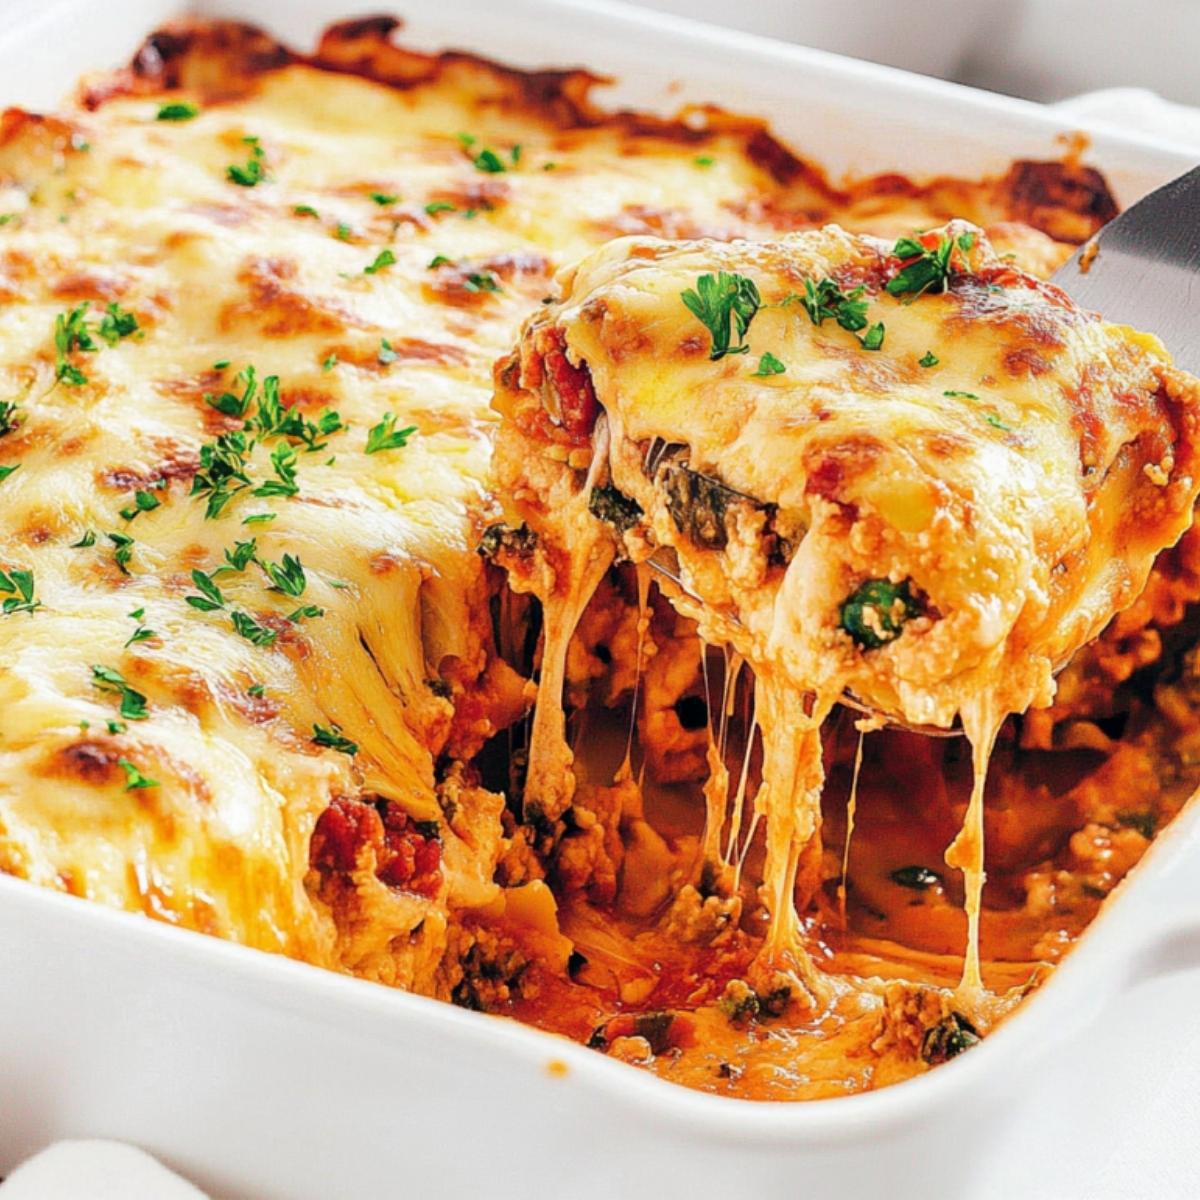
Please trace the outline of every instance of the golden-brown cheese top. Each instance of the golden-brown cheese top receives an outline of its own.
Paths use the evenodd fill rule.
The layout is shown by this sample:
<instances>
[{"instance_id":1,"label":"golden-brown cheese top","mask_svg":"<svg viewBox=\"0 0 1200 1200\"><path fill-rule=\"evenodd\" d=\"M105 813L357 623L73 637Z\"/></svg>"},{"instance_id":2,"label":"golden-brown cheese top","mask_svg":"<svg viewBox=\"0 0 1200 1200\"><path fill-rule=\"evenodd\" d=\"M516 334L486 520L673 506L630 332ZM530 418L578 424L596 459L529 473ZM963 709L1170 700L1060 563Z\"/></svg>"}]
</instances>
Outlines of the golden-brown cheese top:
<instances>
[{"instance_id":1,"label":"golden-brown cheese top","mask_svg":"<svg viewBox=\"0 0 1200 1200\"><path fill-rule=\"evenodd\" d=\"M911 719L946 721L966 692L935 702L919 692L1007 653L1012 663L1039 662L1016 709L1048 696L1049 672L1134 597L1157 549L1174 541L1186 524L1196 490L1195 383L1173 372L1158 341L1080 311L1062 292L1013 268L994 254L979 230L957 224L926 234L926 241L961 240L946 287L892 295L885 286L902 269L889 244L829 227L764 243L667 243L637 238L609 244L566 276L564 304L544 317L562 326L570 358L586 365L618 446L627 445L625 477L636 497L649 486L637 464L653 441L685 445L688 466L763 504L777 506L791 526L807 531L782 586L810 624L783 619L768 590L739 615L786 655L794 642L809 672L814 653L843 659L850 642L837 628L839 603L867 577L912 582L934 615L871 659L894 670ZM681 299L701 278L723 271L754 281L762 301L744 340L749 351L711 359L711 334ZM831 317L817 323L804 309L805 288L829 280L847 294L862 286L867 326L884 326L882 345L873 350ZM618 451L614 451L614 480L624 487Z\"/></svg>"}]
</instances>

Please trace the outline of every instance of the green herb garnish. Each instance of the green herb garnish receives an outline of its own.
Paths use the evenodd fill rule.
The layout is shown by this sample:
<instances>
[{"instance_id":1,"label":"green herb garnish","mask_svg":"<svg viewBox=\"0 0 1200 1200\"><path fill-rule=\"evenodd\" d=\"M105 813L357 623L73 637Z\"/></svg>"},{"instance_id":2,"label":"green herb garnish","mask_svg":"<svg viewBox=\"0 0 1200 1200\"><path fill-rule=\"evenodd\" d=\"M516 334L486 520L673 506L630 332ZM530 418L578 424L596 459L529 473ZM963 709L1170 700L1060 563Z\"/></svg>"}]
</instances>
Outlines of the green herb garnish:
<instances>
[{"instance_id":1,"label":"green herb garnish","mask_svg":"<svg viewBox=\"0 0 1200 1200\"><path fill-rule=\"evenodd\" d=\"M387 411L381 421L369 430L365 453L372 454L383 451L405 447L410 437L418 431L416 426L410 426L399 429L395 429L397 418L393 413Z\"/></svg>"},{"instance_id":2,"label":"green herb garnish","mask_svg":"<svg viewBox=\"0 0 1200 1200\"><path fill-rule=\"evenodd\" d=\"M134 539L121 533L111 532L106 535L113 544L114 548L114 561L120 571L125 575L129 574L128 567L134 548Z\"/></svg>"},{"instance_id":3,"label":"green herb garnish","mask_svg":"<svg viewBox=\"0 0 1200 1200\"><path fill-rule=\"evenodd\" d=\"M233 164L227 167L226 176L229 181L244 187L253 187L266 179L265 153L257 136L246 136L241 140L250 147L250 156L246 164Z\"/></svg>"},{"instance_id":4,"label":"green herb garnish","mask_svg":"<svg viewBox=\"0 0 1200 1200\"><path fill-rule=\"evenodd\" d=\"M379 272L389 266L393 265L396 261L395 253L389 248L385 248L379 252L373 262L364 268L364 274L373 275Z\"/></svg>"},{"instance_id":5,"label":"green herb garnish","mask_svg":"<svg viewBox=\"0 0 1200 1200\"><path fill-rule=\"evenodd\" d=\"M784 363L768 351L761 356L758 366L753 375L757 377L766 377L784 373L787 369Z\"/></svg>"},{"instance_id":6,"label":"green herb garnish","mask_svg":"<svg viewBox=\"0 0 1200 1200\"><path fill-rule=\"evenodd\" d=\"M761 298L756 285L751 279L741 275L722 271L717 275L706 274L698 277L696 288L681 292L681 299L690 312L708 329L711 339L710 360L715 361L730 353L747 353L750 348L743 343L750 324L761 305ZM739 341L736 347L731 347L731 322Z\"/></svg>"},{"instance_id":7,"label":"green herb garnish","mask_svg":"<svg viewBox=\"0 0 1200 1200\"><path fill-rule=\"evenodd\" d=\"M918 365L924 368L930 368L939 364L940 360L932 351L927 351L918 362Z\"/></svg>"},{"instance_id":8,"label":"green herb garnish","mask_svg":"<svg viewBox=\"0 0 1200 1200\"><path fill-rule=\"evenodd\" d=\"M338 751L352 757L358 753L358 745L342 735L341 727L335 723L328 727L314 723L313 728L312 742L317 745Z\"/></svg>"},{"instance_id":9,"label":"green herb garnish","mask_svg":"<svg viewBox=\"0 0 1200 1200\"><path fill-rule=\"evenodd\" d=\"M125 791L153 788L161 786L159 782L144 775L135 764L125 758L119 758L118 764L123 770L126 776Z\"/></svg>"},{"instance_id":10,"label":"green herb garnish","mask_svg":"<svg viewBox=\"0 0 1200 1200\"><path fill-rule=\"evenodd\" d=\"M13 569L8 572L0 570L0 594L5 594L6 598L0 604L0 612L6 615L22 612L32 613L43 605L34 598L35 584L33 572L20 569Z\"/></svg>"},{"instance_id":11,"label":"green herb garnish","mask_svg":"<svg viewBox=\"0 0 1200 1200\"><path fill-rule=\"evenodd\" d=\"M914 300L930 289L945 290L952 272L955 252L967 253L974 244L974 234L969 232L954 238L942 235L934 248L930 249L914 238L901 238L895 243L892 253L897 259L910 260L885 286L888 293L894 296L911 293Z\"/></svg>"},{"instance_id":12,"label":"green herb garnish","mask_svg":"<svg viewBox=\"0 0 1200 1200\"><path fill-rule=\"evenodd\" d=\"M200 111L197 105L189 102L174 102L161 105L155 118L159 121L167 121L180 122L194 119Z\"/></svg>"},{"instance_id":13,"label":"green herb garnish","mask_svg":"<svg viewBox=\"0 0 1200 1200\"><path fill-rule=\"evenodd\" d=\"M123 719L133 721L140 721L148 718L147 699L145 695L130 686L118 670L100 665L93 665L92 670L92 685L100 691L120 696L119 713Z\"/></svg>"}]
</instances>

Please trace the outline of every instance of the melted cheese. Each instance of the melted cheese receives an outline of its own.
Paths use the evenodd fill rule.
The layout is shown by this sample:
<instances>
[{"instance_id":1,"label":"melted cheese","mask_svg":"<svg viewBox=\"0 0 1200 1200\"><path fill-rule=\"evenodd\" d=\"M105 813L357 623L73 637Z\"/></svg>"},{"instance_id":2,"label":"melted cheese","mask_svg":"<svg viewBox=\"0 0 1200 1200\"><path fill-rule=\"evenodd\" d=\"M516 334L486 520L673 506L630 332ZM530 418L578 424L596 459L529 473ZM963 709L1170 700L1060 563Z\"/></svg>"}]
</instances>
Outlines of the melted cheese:
<instances>
[{"instance_id":1,"label":"melted cheese","mask_svg":"<svg viewBox=\"0 0 1200 1200\"><path fill-rule=\"evenodd\" d=\"M1140 593L1156 553L1187 529L1200 483L1200 383L1174 369L1156 341L1079 311L1063 293L999 262L979 230L956 225L925 234L927 245L959 245L946 286L924 295L893 295L884 287L903 268L886 244L832 227L770 243L673 243L640 239L611 243L563 276L564 299L528 323L518 365L500 373L499 407L520 424L525 405L546 401L567 427L591 388L602 412L594 453L607 457L612 484L644 514L623 548L636 559L670 547L682 572L673 599L709 641L735 645L758 675L757 719L764 738L763 781L754 808L767 822L764 886L771 921L761 955L767 965L789 956L804 963L792 900L801 853L818 835L822 779L820 724L845 692L898 720L949 727L960 714L975 751L975 785L964 829L946 859L965 873L969 930L963 994L980 994L978 918L983 881L983 787L990 748L1005 716L1051 701L1054 671ZM746 352L719 353L683 296L719 272L754 282L763 304L751 318ZM867 322L885 326L883 348L868 349L833 319L818 321L794 299L829 279L868 298ZM573 503L581 514L597 478L594 460L586 479L569 469L556 477L548 533L558 547L586 544L587 527L556 521ZM871 581L906 591L898 612L866 604L865 631L855 632L845 614L849 598ZM769 350L785 367L766 378L751 368ZM571 365L567 376L553 358L558 345Z\"/></svg>"},{"instance_id":2,"label":"melted cheese","mask_svg":"<svg viewBox=\"0 0 1200 1200\"><path fill-rule=\"evenodd\" d=\"M523 710L525 691L491 649L488 582L474 545L491 508L492 364L553 289L556 270L617 235L767 237L836 217L847 229L898 235L958 215L996 226L997 245L1042 270L1115 211L1102 179L1077 163L1018 163L998 179L907 182L892 176L836 187L754 122L707 110L679 123L597 110L583 72L528 76L457 55L423 56L389 44L386 20L335 27L307 60L244 25L181 25L154 37L128 71L90 81L57 117L7 111L0 120L0 405L16 404L15 429L1 423L0 517L0 571L32 573L37 609L0 614L0 871L150 916L399 986L449 995L465 944L464 914L528 925L559 975L566 953L542 885L500 889L503 798L480 787L460 764ZM562 709L563 661L572 628L612 554L564 471L594 463L586 446L527 444L503 429L497 461L507 500L535 509L560 486L562 522L581 536L535 580L516 580L540 594L550 618L527 803L540 819L564 812L576 789ZM336 410L343 425L316 454L292 439L269 438L247 455L253 486L277 477L270 452L294 443L297 494L237 497L213 520L192 488L203 448L240 424L209 405L251 364L309 419ZM420 890L385 881L374 848L359 853L336 889L312 863L315 826L340 803L379 798L436 832L442 851L436 885ZM795 742L776 718L761 727L773 777L755 807L785 814L769 831L779 847L768 881L776 948L763 967L796 970L815 989L806 960L788 957L795 917L784 902L803 840L814 836L817 740L810 728ZM227 608L200 612L192 571L219 572L236 543L253 537L262 562L298 558L306 572L302 596L282 594L255 564L216 575ZM739 876L754 830L740 838L755 740L749 732L724 850ZM63 362L87 381L58 380L55 322L81 304L96 350L69 349ZM121 719L115 694L95 688L93 667L116 671L147 700L146 720ZM389 415L417 431L405 447L367 454L368 434ZM97 332L109 302L135 315L139 331L110 345ZM646 862L670 862L664 840L643 821L633 823ZM719 855L725 799L714 786L705 856ZM233 628L234 608L277 636L258 646ZM764 713L796 704L782 680L764 681ZM314 741L316 726L339 730L353 756ZM197 106L193 120L157 120L166 103ZM228 169L256 164L264 178L240 187ZM664 362L663 381L691 386L679 363ZM124 572L110 534L134 539ZM160 504L126 520L140 490ZM639 622L637 675L648 619ZM311 604L324 615L288 616Z\"/></svg>"}]
</instances>

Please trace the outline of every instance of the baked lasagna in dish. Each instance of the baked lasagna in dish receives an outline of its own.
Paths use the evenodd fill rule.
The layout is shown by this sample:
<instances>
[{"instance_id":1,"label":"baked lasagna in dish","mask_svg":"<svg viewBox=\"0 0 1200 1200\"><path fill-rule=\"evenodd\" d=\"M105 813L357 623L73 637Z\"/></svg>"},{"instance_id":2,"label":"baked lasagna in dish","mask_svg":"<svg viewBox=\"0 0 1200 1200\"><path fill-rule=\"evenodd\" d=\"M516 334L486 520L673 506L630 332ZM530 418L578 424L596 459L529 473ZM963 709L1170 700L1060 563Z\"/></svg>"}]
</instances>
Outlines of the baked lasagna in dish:
<instances>
[{"instance_id":1,"label":"baked lasagna in dish","mask_svg":"<svg viewBox=\"0 0 1200 1200\"><path fill-rule=\"evenodd\" d=\"M670 118L601 109L586 71L524 73L459 53L419 54L393 42L393 20L336 25L306 57L239 23L187 23L154 34L124 71L87 81L57 115L5 111L0 136L0 870L53 889L561 1033L687 1086L750 1099L806 1099L858 1092L917 1075L985 1037L1053 967L1200 781L1200 542L1193 531L1199 393L1152 337L1105 323L1041 280L1117 211L1103 180L1071 147L1060 162L1018 162L998 178L832 182L755 121L706 108Z\"/></svg>"}]
</instances>

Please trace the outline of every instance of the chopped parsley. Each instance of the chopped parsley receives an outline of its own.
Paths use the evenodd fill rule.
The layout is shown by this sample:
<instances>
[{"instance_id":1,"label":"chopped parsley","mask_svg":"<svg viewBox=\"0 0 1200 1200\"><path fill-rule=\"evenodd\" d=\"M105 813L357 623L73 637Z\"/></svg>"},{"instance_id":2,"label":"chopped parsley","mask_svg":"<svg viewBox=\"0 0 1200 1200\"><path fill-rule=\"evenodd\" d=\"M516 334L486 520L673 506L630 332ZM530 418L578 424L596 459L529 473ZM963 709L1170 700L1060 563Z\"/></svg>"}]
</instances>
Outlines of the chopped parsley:
<instances>
[{"instance_id":1,"label":"chopped parsley","mask_svg":"<svg viewBox=\"0 0 1200 1200\"><path fill-rule=\"evenodd\" d=\"M694 157L694 164L701 168L711 168L715 163L715 158L707 155Z\"/></svg>"},{"instance_id":2,"label":"chopped parsley","mask_svg":"<svg viewBox=\"0 0 1200 1200\"><path fill-rule=\"evenodd\" d=\"M328 372L338 365L339 360L336 353L330 353L325 359L322 364L322 370Z\"/></svg>"},{"instance_id":3,"label":"chopped parsley","mask_svg":"<svg viewBox=\"0 0 1200 1200\"><path fill-rule=\"evenodd\" d=\"M452 212L456 211L456 206L452 203L444 201L434 201L428 203L424 206L424 210L427 215L433 216L441 212Z\"/></svg>"},{"instance_id":4,"label":"chopped parsley","mask_svg":"<svg viewBox=\"0 0 1200 1200\"><path fill-rule=\"evenodd\" d=\"M97 347L87 328L86 319L90 304L85 301L65 314L58 314L55 319L54 340L56 355L55 377L57 382L64 382L71 386L84 386L88 381L86 375L69 361L69 355L75 351L95 351Z\"/></svg>"},{"instance_id":5,"label":"chopped parsley","mask_svg":"<svg viewBox=\"0 0 1200 1200\"><path fill-rule=\"evenodd\" d=\"M396 262L396 257L393 251L389 248L384 248L377 255L373 262L364 268L364 274L373 275L392 265Z\"/></svg>"},{"instance_id":6,"label":"chopped parsley","mask_svg":"<svg viewBox=\"0 0 1200 1200\"><path fill-rule=\"evenodd\" d=\"M325 616L325 610L319 606L314 604L310 604L301 607L295 610L287 616L287 620L293 623L298 623L302 620L308 618L317 618Z\"/></svg>"},{"instance_id":7,"label":"chopped parsley","mask_svg":"<svg viewBox=\"0 0 1200 1200\"><path fill-rule=\"evenodd\" d=\"M690 312L706 327L711 337L710 360L715 361L730 353L747 353L750 348L743 343L750 324L761 305L761 298L756 285L751 279L741 275L722 271L717 275L707 274L699 276L695 289L689 289L681 293L681 299ZM731 321L738 338L737 347L731 347Z\"/></svg>"},{"instance_id":8,"label":"chopped parsley","mask_svg":"<svg viewBox=\"0 0 1200 1200\"><path fill-rule=\"evenodd\" d=\"M318 218L318 220L320 215L317 209L310 205L302 204L293 206L292 212L295 216Z\"/></svg>"},{"instance_id":9,"label":"chopped parsley","mask_svg":"<svg viewBox=\"0 0 1200 1200\"><path fill-rule=\"evenodd\" d=\"M16 402L10 401L0 401L0 438L16 430L21 422L17 414L18 406Z\"/></svg>"},{"instance_id":10,"label":"chopped parsley","mask_svg":"<svg viewBox=\"0 0 1200 1200\"><path fill-rule=\"evenodd\" d=\"M113 544L114 548L114 562L123 574L129 575L128 565L132 556L134 545L134 539L121 533L111 532L106 535Z\"/></svg>"},{"instance_id":11,"label":"chopped parsley","mask_svg":"<svg viewBox=\"0 0 1200 1200\"><path fill-rule=\"evenodd\" d=\"M257 540L253 538L248 541L235 543L232 550L228 549L224 550L225 565L212 574L215 575L223 571L244 572L251 562L257 562Z\"/></svg>"},{"instance_id":12,"label":"chopped parsley","mask_svg":"<svg viewBox=\"0 0 1200 1200\"><path fill-rule=\"evenodd\" d=\"M382 365L389 365L397 360L398 356L391 343L387 338L382 338L377 356L378 362Z\"/></svg>"},{"instance_id":13,"label":"chopped parsley","mask_svg":"<svg viewBox=\"0 0 1200 1200\"><path fill-rule=\"evenodd\" d=\"M840 625L858 645L868 650L877 649L900 636L904 623L921 613L922 609L907 580L898 584L886 579L867 579L845 599L839 610Z\"/></svg>"},{"instance_id":14,"label":"chopped parsley","mask_svg":"<svg viewBox=\"0 0 1200 1200\"><path fill-rule=\"evenodd\" d=\"M247 689L247 694L252 697L257 698L262 698L265 690L265 685L261 683L253 685Z\"/></svg>"},{"instance_id":15,"label":"chopped parsley","mask_svg":"<svg viewBox=\"0 0 1200 1200\"><path fill-rule=\"evenodd\" d=\"M95 532L89 529L84 531L79 540L75 543L71 544L70 548L88 548L95 545L96 537Z\"/></svg>"},{"instance_id":16,"label":"chopped parsley","mask_svg":"<svg viewBox=\"0 0 1200 1200\"><path fill-rule=\"evenodd\" d=\"M148 718L147 701L146 696L129 685L120 672L115 669L96 664L92 668L92 686L103 692L120 696L119 711L121 717L129 721L140 721Z\"/></svg>"},{"instance_id":17,"label":"chopped parsley","mask_svg":"<svg viewBox=\"0 0 1200 1200\"><path fill-rule=\"evenodd\" d=\"M895 257L907 262L885 286L889 294L896 296L911 293L914 300L931 289L945 290L952 271L955 252L965 254L974 246L974 233L968 232L953 238L942 235L932 250L914 238L900 238L895 244L892 252Z\"/></svg>"},{"instance_id":18,"label":"chopped parsley","mask_svg":"<svg viewBox=\"0 0 1200 1200\"><path fill-rule=\"evenodd\" d=\"M495 275L491 272L475 272L467 275L463 285L469 293L499 293L502 289Z\"/></svg>"},{"instance_id":19,"label":"chopped parsley","mask_svg":"<svg viewBox=\"0 0 1200 1200\"><path fill-rule=\"evenodd\" d=\"M447 265L453 265L453 260L442 254L437 254L429 262L427 269L435 269Z\"/></svg>"},{"instance_id":20,"label":"chopped parsley","mask_svg":"<svg viewBox=\"0 0 1200 1200\"><path fill-rule=\"evenodd\" d=\"M134 496L134 504L120 510L120 515L125 521L129 522L143 513L151 511L159 507L162 502L152 491L137 489Z\"/></svg>"},{"instance_id":21,"label":"chopped parsley","mask_svg":"<svg viewBox=\"0 0 1200 1200\"><path fill-rule=\"evenodd\" d=\"M35 584L33 571L14 569L8 572L0 570L0 594L7 596L0 604L0 612L6 615L22 612L32 613L43 605L34 598Z\"/></svg>"},{"instance_id":22,"label":"chopped parsley","mask_svg":"<svg viewBox=\"0 0 1200 1200\"><path fill-rule=\"evenodd\" d=\"M352 229L347 223L338 223L335 228L335 236L340 240L350 242L352 235Z\"/></svg>"},{"instance_id":23,"label":"chopped parsley","mask_svg":"<svg viewBox=\"0 0 1200 1200\"><path fill-rule=\"evenodd\" d=\"M156 120L161 121L181 122L190 120L198 116L200 110L194 103L186 102L174 102L161 105L157 113Z\"/></svg>"},{"instance_id":24,"label":"chopped parsley","mask_svg":"<svg viewBox=\"0 0 1200 1200\"><path fill-rule=\"evenodd\" d=\"M307 581L305 571L298 557L285 553L279 565L263 559L259 564L272 581L272 589L280 591L293 598L299 598L306 589Z\"/></svg>"},{"instance_id":25,"label":"chopped parsley","mask_svg":"<svg viewBox=\"0 0 1200 1200\"><path fill-rule=\"evenodd\" d=\"M271 512L263 512L249 515L243 518L242 523L244 525L264 524L275 520L278 514Z\"/></svg>"},{"instance_id":26,"label":"chopped parsley","mask_svg":"<svg viewBox=\"0 0 1200 1200\"><path fill-rule=\"evenodd\" d=\"M947 390L943 392L944 396L950 398L961 398L975 400L981 399L977 394L968 391L952 390Z\"/></svg>"},{"instance_id":27,"label":"chopped parsley","mask_svg":"<svg viewBox=\"0 0 1200 1200\"><path fill-rule=\"evenodd\" d=\"M340 726L335 723L328 727L314 723L313 728L312 742L319 746L329 748L350 756L357 755L359 747L356 743L343 736Z\"/></svg>"},{"instance_id":28,"label":"chopped parsley","mask_svg":"<svg viewBox=\"0 0 1200 1200\"><path fill-rule=\"evenodd\" d=\"M940 360L932 351L927 351L917 363L923 368L930 368L939 364Z\"/></svg>"},{"instance_id":29,"label":"chopped parsley","mask_svg":"<svg viewBox=\"0 0 1200 1200\"><path fill-rule=\"evenodd\" d=\"M16 464L11 466L0 466L0 483L4 482L9 477L19 469L21 464Z\"/></svg>"},{"instance_id":30,"label":"chopped parsley","mask_svg":"<svg viewBox=\"0 0 1200 1200\"><path fill-rule=\"evenodd\" d=\"M757 369L753 374L757 377L766 377L784 373L787 369L784 363L768 351L761 356Z\"/></svg>"},{"instance_id":31,"label":"chopped parsley","mask_svg":"<svg viewBox=\"0 0 1200 1200\"><path fill-rule=\"evenodd\" d=\"M138 643L156 638L158 633L144 624L145 608L137 608L127 615L136 622L135 631L125 643L125 648Z\"/></svg>"},{"instance_id":32,"label":"chopped parsley","mask_svg":"<svg viewBox=\"0 0 1200 1200\"><path fill-rule=\"evenodd\" d=\"M161 786L159 782L144 775L136 765L126 758L119 758L118 764L123 770L126 776L125 791L153 788Z\"/></svg>"},{"instance_id":33,"label":"chopped parsley","mask_svg":"<svg viewBox=\"0 0 1200 1200\"><path fill-rule=\"evenodd\" d=\"M985 421L991 426L1001 431L1008 433L1013 433L1012 428L1005 424L997 414L993 412L985 413Z\"/></svg>"},{"instance_id":34,"label":"chopped parsley","mask_svg":"<svg viewBox=\"0 0 1200 1200\"><path fill-rule=\"evenodd\" d=\"M256 646L269 647L274 643L277 637L277 632L260 624L246 613L238 610L233 610L230 614L232 625L236 632Z\"/></svg>"},{"instance_id":35,"label":"chopped parsley","mask_svg":"<svg viewBox=\"0 0 1200 1200\"><path fill-rule=\"evenodd\" d=\"M128 728L127 723L113 719L107 719L105 725L108 733L112 735L124 734Z\"/></svg>"},{"instance_id":36,"label":"chopped parsley","mask_svg":"<svg viewBox=\"0 0 1200 1200\"><path fill-rule=\"evenodd\" d=\"M387 411L381 421L370 429L364 453L372 454L382 451L406 447L410 436L417 432L417 426L410 426L399 429L395 429L397 418L393 413Z\"/></svg>"},{"instance_id":37,"label":"chopped parsley","mask_svg":"<svg viewBox=\"0 0 1200 1200\"><path fill-rule=\"evenodd\" d=\"M206 519L216 519L237 494L252 486L248 471L248 460L251 446L242 431L220 434L214 442L204 444L200 450L200 471L194 476L191 496L207 496Z\"/></svg>"},{"instance_id":38,"label":"chopped parsley","mask_svg":"<svg viewBox=\"0 0 1200 1200\"><path fill-rule=\"evenodd\" d=\"M847 294L832 277L825 277L816 283L806 278L804 295L787 296L780 304L787 304L794 299L798 300L814 325L821 326L825 320L831 318L843 329L854 334L864 350L878 351L884 342L885 328L882 321L870 326L867 315L868 301L862 298L866 288L860 284Z\"/></svg>"},{"instance_id":39,"label":"chopped parsley","mask_svg":"<svg viewBox=\"0 0 1200 1200\"><path fill-rule=\"evenodd\" d=\"M276 478L264 482L254 489L252 494L259 497L292 497L298 494L299 488L296 482L296 468L297 454L288 442L280 442L271 451L271 462Z\"/></svg>"},{"instance_id":40,"label":"chopped parsley","mask_svg":"<svg viewBox=\"0 0 1200 1200\"><path fill-rule=\"evenodd\" d=\"M229 181L243 187L252 187L265 180L267 176L264 151L259 138L255 136L246 136L241 140L250 147L250 156L245 164L230 164L226 170L226 176Z\"/></svg>"},{"instance_id":41,"label":"chopped parsley","mask_svg":"<svg viewBox=\"0 0 1200 1200\"><path fill-rule=\"evenodd\" d=\"M400 197L398 194L383 193L377 191L369 193L369 198L376 204L383 207L392 205L399 201Z\"/></svg>"},{"instance_id":42,"label":"chopped parsley","mask_svg":"<svg viewBox=\"0 0 1200 1200\"><path fill-rule=\"evenodd\" d=\"M193 582L201 594L185 596L185 602L192 607L204 612L211 612L226 608L226 600L220 588L215 582L212 576L198 569L192 569L191 576Z\"/></svg>"},{"instance_id":43,"label":"chopped parsley","mask_svg":"<svg viewBox=\"0 0 1200 1200\"><path fill-rule=\"evenodd\" d=\"M106 307L98 329L99 335L110 347L115 346L122 339L130 336L140 330L136 316L128 310L123 309L115 302L110 302Z\"/></svg>"},{"instance_id":44,"label":"chopped parsley","mask_svg":"<svg viewBox=\"0 0 1200 1200\"><path fill-rule=\"evenodd\" d=\"M211 393L205 393L203 398L205 402L224 415L241 418L245 416L255 398L258 386L255 368L248 364L235 378L235 384L239 384L244 388L240 396L227 391L218 396Z\"/></svg>"}]
</instances>

